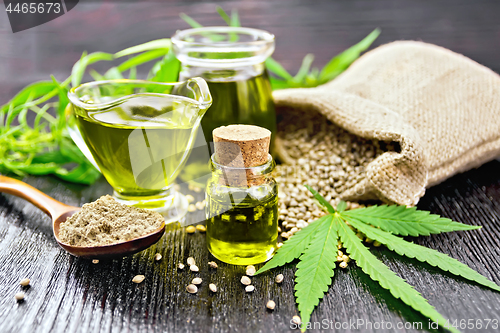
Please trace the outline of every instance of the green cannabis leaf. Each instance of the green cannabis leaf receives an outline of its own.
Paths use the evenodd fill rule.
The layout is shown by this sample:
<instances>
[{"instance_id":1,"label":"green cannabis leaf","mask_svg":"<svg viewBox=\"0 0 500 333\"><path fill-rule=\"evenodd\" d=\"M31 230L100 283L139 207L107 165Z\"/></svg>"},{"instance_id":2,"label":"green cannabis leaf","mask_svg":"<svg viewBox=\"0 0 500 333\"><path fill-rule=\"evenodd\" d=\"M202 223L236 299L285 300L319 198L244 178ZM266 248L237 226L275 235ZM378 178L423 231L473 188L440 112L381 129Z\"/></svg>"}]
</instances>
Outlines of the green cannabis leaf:
<instances>
[{"instance_id":1,"label":"green cannabis leaf","mask_svg":"<svg viewBox=\"0 0 500 333\"><path fill-rule=\"evenodd\" d=\"M306 185L318 203L328 214L311 223L285 242L273 258L255 273L260 274L271 269L299 259L295 276L295 294L303 325L301 330L305 331L312 313L331 283L337 261L345 262L341 257L337 257L337 246L342 247L363 271L395 297L400 299L409 306L443 327L453 332L460 332L454 328L445 326L446 320L427 300L402 278L398 276L372 254L362 241L365 237L385 245L388 249L406 257L413 258L500 292L500 287L496 284L457 260L437 251L407 241L395 235L415 236L462 230L473 230L481 227L462 224L412 207L383 205L348 210L345 202L341 201L335 209L315 190Z\"/></svg>"}]
</instances>

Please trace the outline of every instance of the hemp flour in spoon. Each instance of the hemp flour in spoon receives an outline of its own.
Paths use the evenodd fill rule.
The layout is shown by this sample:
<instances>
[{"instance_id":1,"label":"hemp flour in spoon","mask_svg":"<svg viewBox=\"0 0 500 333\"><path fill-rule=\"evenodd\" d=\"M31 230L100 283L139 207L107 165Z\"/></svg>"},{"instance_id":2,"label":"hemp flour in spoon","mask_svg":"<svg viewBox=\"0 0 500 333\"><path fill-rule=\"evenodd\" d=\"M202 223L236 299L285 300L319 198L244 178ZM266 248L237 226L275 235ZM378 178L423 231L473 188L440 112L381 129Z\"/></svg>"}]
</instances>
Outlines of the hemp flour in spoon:
<instances>
[{"instance_id":1,"label":"hemp flour in spoon","mask_svg":"<svg viewBox=\"0 0 500 333\"><path fill-rule=\"evenodd\" d=\"M158 230L164 221L163 216L156 212L129 206L120 203L110 196L106 195L91 203L84 204L81 210L71 216L64 222L60 223L59 237L60 241L73 246L84 247L91 247L115 244L124 242L144 236Z\"/></svg>"}]
</instances>

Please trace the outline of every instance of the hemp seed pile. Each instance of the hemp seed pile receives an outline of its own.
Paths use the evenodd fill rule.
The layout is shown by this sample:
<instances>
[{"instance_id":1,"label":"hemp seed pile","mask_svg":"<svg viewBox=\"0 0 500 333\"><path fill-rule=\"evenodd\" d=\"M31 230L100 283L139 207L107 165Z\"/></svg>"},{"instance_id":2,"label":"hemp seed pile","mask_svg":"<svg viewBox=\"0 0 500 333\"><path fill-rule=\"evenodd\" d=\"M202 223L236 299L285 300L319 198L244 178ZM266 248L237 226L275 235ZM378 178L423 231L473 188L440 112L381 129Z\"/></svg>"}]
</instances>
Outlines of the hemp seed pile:
<instances>
[{"instance_id":1,"label":"hemp seed pile","mask_svg":"<svg viewBox=\"0 0 500 333\"><path fill-rule=\"evenodd\" d=\"M278 150L279 155L284 163L276 167L279 190L279 218L285 231L281 233L282 238L287 239L313 221L325 214L314 201L311 193L304 187L305 183L318 191L321 195L335 207L339 203L341 194L364 177L365 167L378 156L387 151L399 151L398 143L388 143L383 141L363 139L344 130L331 122L322 115L314 111L304 112L291 109L286 109L286 119L278 123L278 134L282 148ZM347 202L348 210L363 206L354 202Z\"/></svg>"},{"instance_id":2,"label":"hemp seed pile","mask_svg":"<svg viewBox=\"0 0 500 333\"><path fill-rule=\"evenodd\" d=\"M83 205L82 209L70 217L60 225L59 236L60 241L69 245L86 247L106 245L123 242L140 237L153 232L159 228L165 219L158 213L121 204L107 194L94 202Z\"/></svg>"}]
</instances>

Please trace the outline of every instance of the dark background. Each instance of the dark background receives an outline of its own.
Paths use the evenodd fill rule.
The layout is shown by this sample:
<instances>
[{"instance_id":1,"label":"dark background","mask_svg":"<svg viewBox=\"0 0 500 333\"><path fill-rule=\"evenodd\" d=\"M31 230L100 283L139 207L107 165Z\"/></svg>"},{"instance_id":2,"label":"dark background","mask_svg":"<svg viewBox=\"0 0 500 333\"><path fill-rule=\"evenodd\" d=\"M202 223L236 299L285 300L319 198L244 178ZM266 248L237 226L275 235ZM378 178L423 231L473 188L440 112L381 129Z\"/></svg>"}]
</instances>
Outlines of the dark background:
<instances>
[{"instance_id":1,"label":"dark background","mask_svg":"<svg viewBox=\"0 0 500 333\"><path fill-rule=\"evenodd\" d=\"M88 261L72 257L58 247L51 233L50 219L31 205L20 199L0 193L0 332L176 332L199 331L225 332L288 331L291 317L298 314L293 294L293 264L253 280L257 291L252 295L245 294L239 280L245 268L220 264L217 271L209 271L206 262L210 261L203 234L187 235L183 229L171 225L158 245L135 256L94 265ZM277 47L274 57L294 74L306 53L315 53L315 66L322 66L333 56L360 40L377 26L383 30L375 46L394 40L414 39L437 44L466 55L500 73L500 1L292 1L288 0L203 2L187 1L110 1L102 2L82 0L73 10L59 18L36 28L13 34L4 8L0 5L0 104L7 102L20 88L36 80L49 79L49 73L63 81L84 50L112 52L154 39L169 37L177 30L189 27L178 16L183 11L205 25L223 25L222 20L214 10L217 3L227 10L238 8L243 25L269 30L277 36ZM448 254L500 284L500 162L494 161L480 168L455 177L429 190L417 206L464 223L484 226L480 231L460 232L411 239L418 243ZM421 292L438 311L451 320L500 320L500 294L410 259L402 259L386 250L381 249L373 251L387 265ZM353 264L346 270L337 270L331 287L311 319L345 322L361 319L374 322L428 323L427 319L393 297ZM112 191L103 178L90 187L67 183L52 177L26 177L25 181L69 205L81 205ZM198 295L187 294L184 289L194 274L175 270L176 264L193 255L199 264L204 283ZM26 301L18 305L12 296L21 289L17 283L24 277L32 278L31 288L26 290ZM278 272L286 275L283 285L277 288L271 280ZM263 308L268 299L276 300L277 308L272 314ZM137 274L147 275L142 285L134 285L130 280ZM412 329L368 330L368 332L416 332ZM207 287L210 282L216 283L221 291L213 296ZM157 251L165 258L157 264L152 259ZM483 329L463 330L471 332L496 332L497 330ZM340 330L359 333L365 330Z\"/></svg>"},{"instance_id":2,"label":"dark background","mask_svg":"<svg viewBox=\"0 0 500 333\"><path fill-rule=\"evenodd\" d=\"M84 50L112 52L154 39L170 37L178 29L188 28L187 24L178 17L180 12L186 13L205 25L225 25L215 10L215 5L221 5L227 12L234 8L240 12L242 25L269 30L276 35L277 45L274 57L293 73L298 70L303 56L309 52L316 55L314 65L321 67L334 55L359 41L376 27L381 27L382 33L374 46L396 40L420 40L442 46L463 54L500 73L500 63L498 55L500 48L500 1L447 1L355 0L343 1L319 0L222 1L218 2L169 0L163 1L98 1L82 0L74 9L57 19L38 27L13 34L4 9L0 6L0 104L5 103L23 86L36 80L50 79L49 75L53 73L60 82L69 75L72 66L80 57Z\"/></svg>"}]
</instances>

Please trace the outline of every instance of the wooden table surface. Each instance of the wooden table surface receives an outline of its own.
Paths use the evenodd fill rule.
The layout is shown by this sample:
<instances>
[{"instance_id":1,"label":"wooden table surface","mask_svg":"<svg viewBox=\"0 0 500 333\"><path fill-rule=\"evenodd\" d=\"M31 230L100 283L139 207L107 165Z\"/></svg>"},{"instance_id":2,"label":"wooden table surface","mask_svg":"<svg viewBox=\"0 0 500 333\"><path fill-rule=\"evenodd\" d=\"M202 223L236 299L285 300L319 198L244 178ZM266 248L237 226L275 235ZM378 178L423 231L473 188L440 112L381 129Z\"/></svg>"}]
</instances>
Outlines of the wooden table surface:
<instances>
[{"instance_id":1,"label":"wooden table surface","mask_svg":"<svg viewBox=\"0 0 500 333\"><path fill-rule=\"evenodd\" d=\"M239 280L245 268L220 263L217 270L209 270L207 262L213 258L207 252L204 234L189 235L179 226L171 225L162 239L155 246L134 256L96 264L73 257L59 248L52 235L50 219L33 206L18 198L0 194L0 332L252 332L289 331L292 316L298 314L293 293L294 264L253 279L256 290L253 294L246 294ZM496 1L301 1L280 0L276 1L228 1L216 3L227 9L238 8L243 25L267 29L277 35L276 58L292 71L297 69L303 56L309 52L316 54L316 65L322 66L335 54L358 41L377 26L382 28L382 34L375 45L399 39L415 39L438 44L464 54L500 73L498 53L500 42L500 2ZM177 17L180 12L188 13L205 25L223 24L215 13L213 2L178 1L102 2L81 0L75 9L54 21L30 30L12 34L4 10L0 9L0 103L4 103L23 86L35 80L47 79L52 72L60 80L69 75L71 66L84 50L114 52L122 48L157 38L168 37L177 29L188 27ZM493 161L480 168L454 177L428 191L417 206L467 224L484 226L481 230L437 235L412 239L417 243L449 254L500 285L500 162ZM327 324L331 322L350 323L360 320L386 326L380 329L360 327L336 330L342 332L415 332L421 330L410 328L397 328L398 322L409 327L421 323L427 332L428 320L389 294L353 264L347 270L337 270L332 286L312 316L312 321ZM381 260L416 288L445 317L454 320L500 320L500 294L466 281L414 260L399 258L383 248L374 251ZM112 191L103 178L91 186L71 184L52 177L27 177L25 181L57 199L71 205L82 205ZM200 265L200 272L178 271L175 265L192 255ZM17 304L12 296L20 290L19 280L26 277L32 280L24 302ZM197 295L187 294L185 287L195 275L205 280ZM270 312L264 308L268 298L276 301L276 311ZM138 286L130 281L137 274L145 274L146 280ZM278 287L272 278L279 273L285 274L284 283ZM472 332L494 332L500 329L489 328L462 330ZM212 281L221 290L213 295L207 288ZM164 256L160 262L154 262L153 255L158 252ZM387 329L388 321L393 328Z\"/></svg>"}]
</instances>

